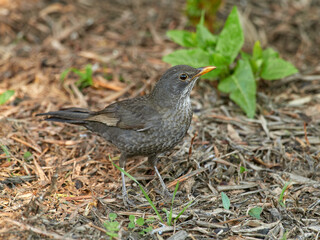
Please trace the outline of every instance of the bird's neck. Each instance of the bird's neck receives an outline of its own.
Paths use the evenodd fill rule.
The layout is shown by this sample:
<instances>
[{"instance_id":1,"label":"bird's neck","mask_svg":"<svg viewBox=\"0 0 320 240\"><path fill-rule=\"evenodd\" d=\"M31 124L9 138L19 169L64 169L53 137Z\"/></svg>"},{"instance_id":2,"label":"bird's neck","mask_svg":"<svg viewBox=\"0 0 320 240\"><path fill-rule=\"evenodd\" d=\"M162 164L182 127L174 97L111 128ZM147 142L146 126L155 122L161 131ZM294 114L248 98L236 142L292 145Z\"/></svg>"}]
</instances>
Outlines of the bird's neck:
<instances>
[{"instance_id":1,"label":"bird's neck","mask_svg":"<svg viewBox=\"0 0 320 240\"><path fill-rule=\"evenodd\" d=\"M178 96L169 92L169 91L164 92L164 91L158 92L160 91L154 91L150 93L149 97L150 99L153 103L161 108L172 109L174 109L182 107L186 107L190 105L190 97L189 95L183 96Z\"/></svg>"}]
</instances>

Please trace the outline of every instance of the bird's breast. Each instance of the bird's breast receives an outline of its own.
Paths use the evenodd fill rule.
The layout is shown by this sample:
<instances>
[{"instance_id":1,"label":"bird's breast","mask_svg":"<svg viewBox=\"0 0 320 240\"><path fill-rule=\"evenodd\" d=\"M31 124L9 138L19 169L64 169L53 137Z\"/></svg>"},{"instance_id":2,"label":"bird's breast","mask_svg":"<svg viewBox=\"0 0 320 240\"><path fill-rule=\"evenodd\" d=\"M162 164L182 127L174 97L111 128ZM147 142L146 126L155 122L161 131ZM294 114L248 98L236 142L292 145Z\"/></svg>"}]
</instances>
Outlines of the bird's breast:
<instances>
[{"instance_id":1,"label":"bird's breast","mask_svg":"<svg viewBox=\"0 0 320 240\"><path fill-rule=\"evenodd\" d=\"M161 118L151 120L155 121L154 126L149 129L145 131L140 132L136 131L125 132L118 140L116 145L121 150L126 152L130 155L149 155L163 152L167 151L171 149L181 141L186 134L191 122L192 116L192 111L190 103L188 104L184 104L178 105L174 108L168 109L161 111Z\"/></svg>"}]
</instances>

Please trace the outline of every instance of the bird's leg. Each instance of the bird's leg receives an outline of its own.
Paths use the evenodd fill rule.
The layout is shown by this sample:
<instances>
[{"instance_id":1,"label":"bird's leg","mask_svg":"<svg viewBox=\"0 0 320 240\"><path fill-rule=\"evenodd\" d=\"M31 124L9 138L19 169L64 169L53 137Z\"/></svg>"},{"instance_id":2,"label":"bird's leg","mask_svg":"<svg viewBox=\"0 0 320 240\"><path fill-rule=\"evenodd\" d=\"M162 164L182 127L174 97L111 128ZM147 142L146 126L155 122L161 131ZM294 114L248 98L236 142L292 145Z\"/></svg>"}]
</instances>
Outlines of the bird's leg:
<instances>
[{"instance_id":1,"label":"bird's leg","mask_svg":"<svg viewBox=\"0 0 320 240\"><path fill-rule=\"evenodd\" d=\"M131 201L129 200L126 188L125 178L125 174L122 172L121 171L122 185L122 193L123 201L125 206L128 206L128 204L135 206L135 204ZM119 164L122 169L125 170L125 166L127 158L127 156L126 155L122 153L119 160Z\"/></svg>"},{"instance_id":2,"label":"bird's leg","mask_svg":"<svg viewBox=\"0 0 320 240\"><path fill-rule=\"evenodd\" d=\"M158 177L163 190L164 195L168 197L172 197L172 193L170 193L163 180L158 170L156 165L158 161L158 159L157 155L151 155L153 156L149 156L148 159L149 163L154 167L156 174Z\"/></svg>"}]
</instances>

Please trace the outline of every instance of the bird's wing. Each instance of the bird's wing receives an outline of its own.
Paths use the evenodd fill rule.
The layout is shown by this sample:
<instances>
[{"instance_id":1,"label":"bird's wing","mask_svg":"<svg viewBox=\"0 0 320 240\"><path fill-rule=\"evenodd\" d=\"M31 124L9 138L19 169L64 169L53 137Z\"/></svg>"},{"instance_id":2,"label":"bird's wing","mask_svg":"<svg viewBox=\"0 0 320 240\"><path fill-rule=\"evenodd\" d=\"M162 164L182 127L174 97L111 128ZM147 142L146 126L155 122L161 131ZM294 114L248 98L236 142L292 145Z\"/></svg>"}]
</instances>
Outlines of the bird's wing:
<instances>
[{"instance_id":1,"label":"bird's wing","mask_svg":"<svg viewBox=\"0 0 320 240\"><path fill-rule=\"evenodd\" d=\"M86 120L89 121L94 121L103 123L108 126L112 126L117 127L123 129L129 129L139 131L145 131L160 124L161 120L160 114L151 106L147 102L143 101L128 101L124 100L126 101L117 102L108 106L104 110L97 112L92 113Z\"/></svg>"}]
</instances>

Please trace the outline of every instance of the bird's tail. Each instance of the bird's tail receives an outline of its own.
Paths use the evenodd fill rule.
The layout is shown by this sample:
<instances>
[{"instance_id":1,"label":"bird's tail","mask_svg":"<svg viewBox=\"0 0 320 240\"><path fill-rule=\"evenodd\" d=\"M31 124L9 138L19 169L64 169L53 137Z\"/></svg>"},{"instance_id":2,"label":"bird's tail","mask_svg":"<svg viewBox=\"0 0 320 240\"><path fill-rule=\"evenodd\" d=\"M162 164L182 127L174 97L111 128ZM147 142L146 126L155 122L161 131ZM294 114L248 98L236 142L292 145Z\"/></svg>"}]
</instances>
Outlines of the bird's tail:
<instances>
[{"instance_id":1,"label":"bird's tail","mask_svg":"<svg viewBox=\"0 0 320 240\"><path fill-rule=\"evenodd\" d=\"M60 111L56 111L44 113L37 114L36 116L48 116L45 120L49 121L62 122L80 125L84 125L88 122L85 120L89 117L91 112L89 110L81 108L67 108L65 109L61 109Z\"/></svg>"}]
</instances>

